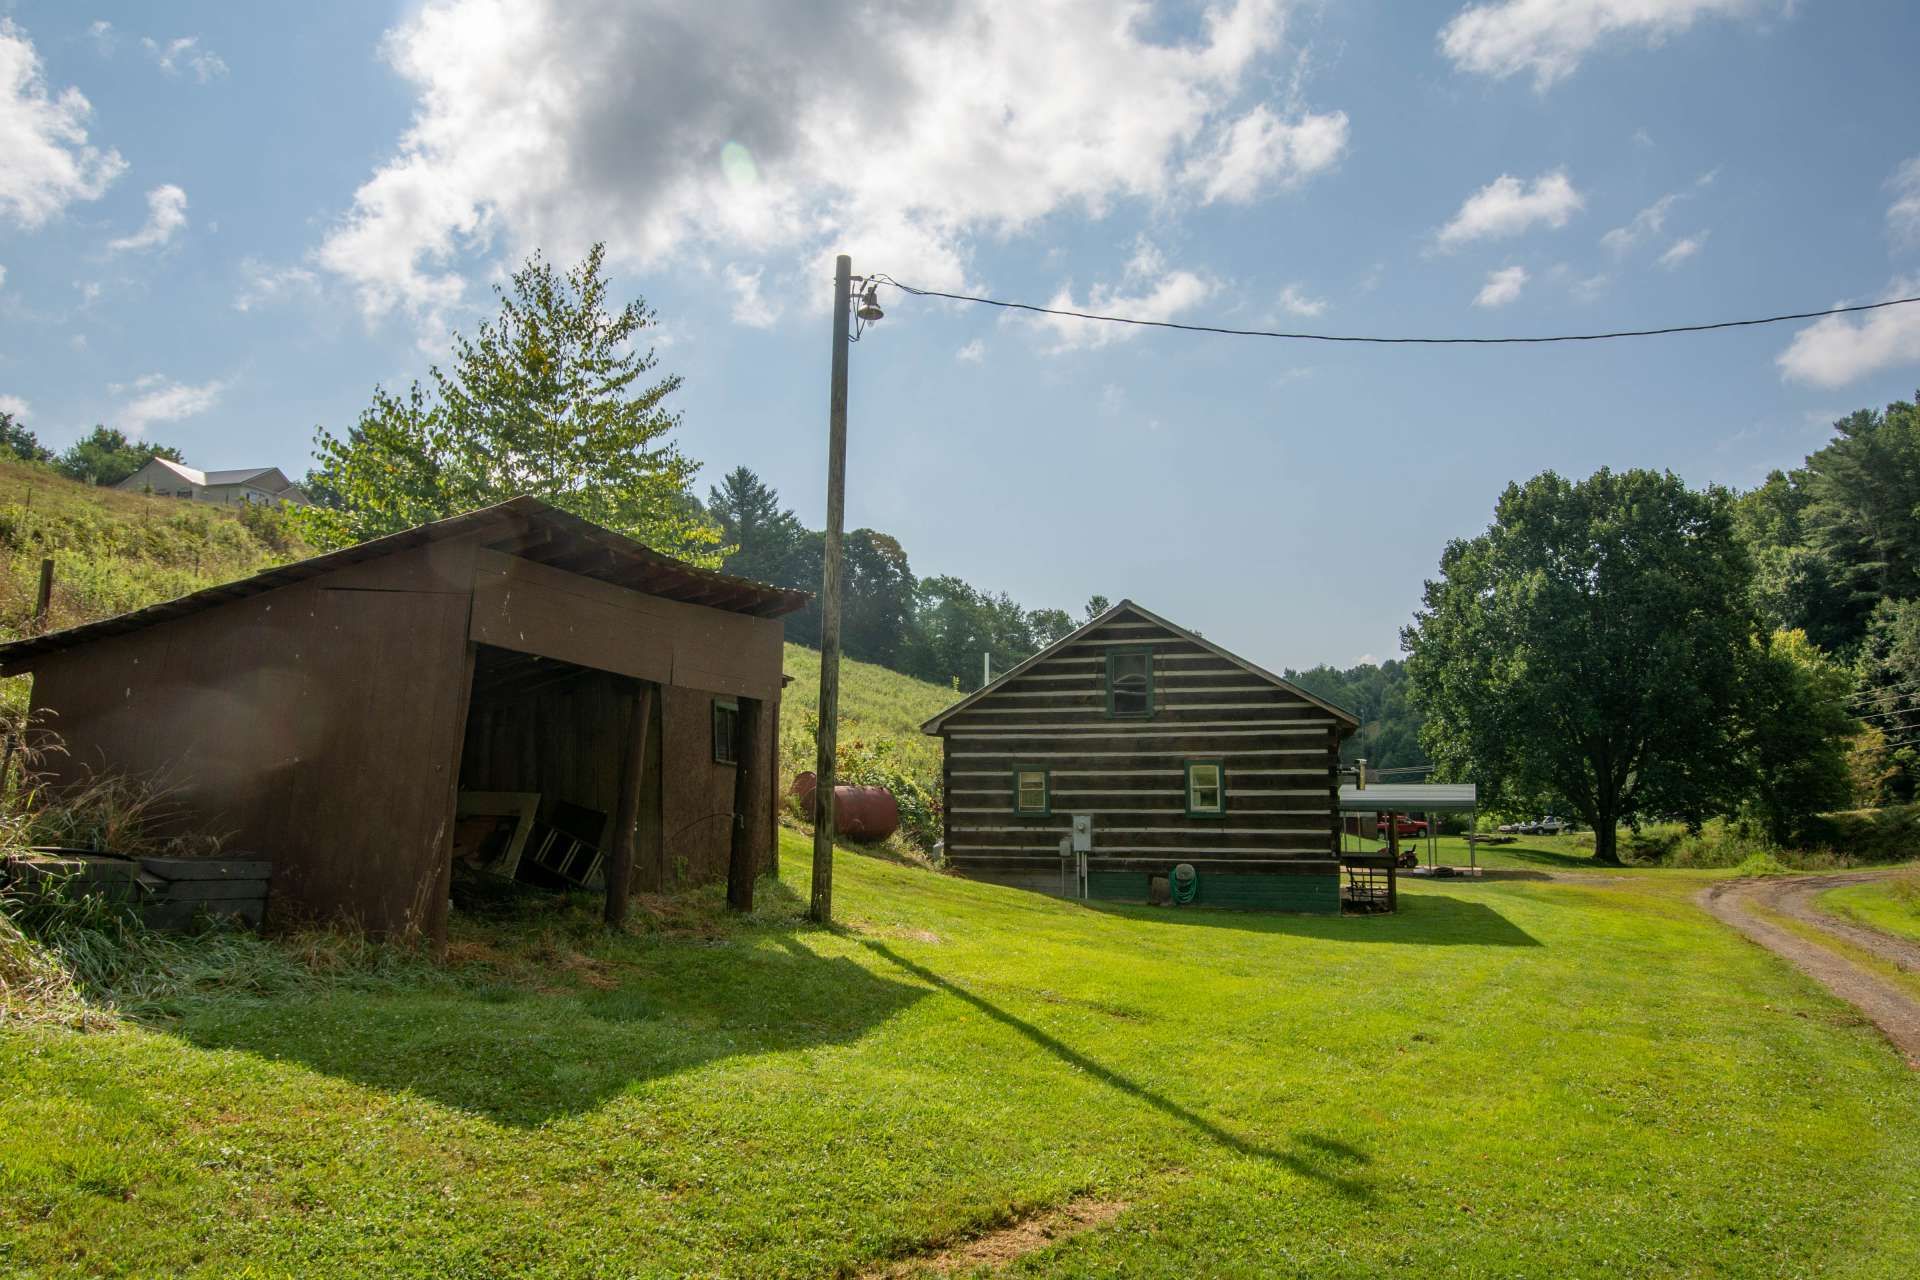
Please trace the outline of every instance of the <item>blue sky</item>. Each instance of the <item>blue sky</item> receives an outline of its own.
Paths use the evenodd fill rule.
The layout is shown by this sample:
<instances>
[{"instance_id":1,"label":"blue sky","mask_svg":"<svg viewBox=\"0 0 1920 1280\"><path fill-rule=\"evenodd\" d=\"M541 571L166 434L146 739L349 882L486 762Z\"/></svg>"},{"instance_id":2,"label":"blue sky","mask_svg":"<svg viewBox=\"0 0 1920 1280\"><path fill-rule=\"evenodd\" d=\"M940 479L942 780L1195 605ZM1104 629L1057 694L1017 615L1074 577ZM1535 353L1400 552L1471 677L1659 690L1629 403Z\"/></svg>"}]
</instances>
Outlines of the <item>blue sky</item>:
<instances>
[{"instance_id":1,"label":"blue sky","mask_svg":"<svg viewBox=\"0 0 1920 1280\"><path fill-rule=\"evenodd\" d=\"M605 239L618 285L658 309L661 368L684 376L682 445L711 479L744 461L812 523L822 520L831 255L914 284L1192 321L1365 333L1485 335L1590 330L1731 318L1920 292L1920 7L1746 0L1483 0L1479 3L1023 3L646 6L603 0L448 0L310 5L0 3L0 401L57 448L101 420L180 446L195 464L307 466L314 427L348 428L377 383L405 384L485 311L489 283L533 246L563 258ZM898 535L920 574L953 573L1037 607L1128 595L1272 667L1389 657L1446 540L1484 529L1500 488L1546 468L1668 467L1694 482L1748 486L1820 445L1838 414L1912 395L1920 369L1920 308L1690 338L1529 349L1352 348L1057 325L897 294L853 355L848 520Z\"/></svg>"}]
</instances>

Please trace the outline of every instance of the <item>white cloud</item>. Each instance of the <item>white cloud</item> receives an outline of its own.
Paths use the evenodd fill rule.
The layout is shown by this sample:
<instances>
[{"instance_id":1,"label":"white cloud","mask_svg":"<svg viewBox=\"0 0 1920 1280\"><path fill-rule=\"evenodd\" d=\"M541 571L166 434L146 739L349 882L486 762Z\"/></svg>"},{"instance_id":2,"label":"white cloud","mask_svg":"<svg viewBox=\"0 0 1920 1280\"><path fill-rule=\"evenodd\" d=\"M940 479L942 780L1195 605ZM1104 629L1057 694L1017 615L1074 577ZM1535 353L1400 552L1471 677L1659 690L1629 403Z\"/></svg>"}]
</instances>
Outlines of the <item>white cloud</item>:
<instances>
[{"instance_id":1,"label":"white cloud","mask_svg":"<svg viewBox=\"0 0 1920 1280\"><path fill-rule=\"evenodd\" d=\"M296 294L316 290L318 282L314 271L298 266L274 267L259 259L250 257L242 260L240 268L244 283L232 304L235 310L245 313Z\"/></svg>"},{"instance_id":2,"label":"white cloud","mask_svg":"<svg viewBox=\"0 0 1920 1280\"><path fill-rule=\"evenodd\" d=\"M22 28L0 16L0 157L0 217L27 231L40 227L61 213L70 202L97 199L127 166L116 150L103 151L88 144L85 125L92 107L78 89L70 86L56 95L50 94L36 50Z\"/></svg>"},{"instance_id":3,"label":"white cloud","mask_svg":"<svg viewBox=\"0 0 1920 1280\"><path fill-rule=\"evenodd\" d=\"M1317 317L1324 313L1327 308L1327 300L1309 296L1297 284L1287 284L1280 293L1279 304L1281 308L1291 314L1304 317Z\"/></svg>"},{"instance_id":4,"label":"white cloud","mask_svg":"<svg viewBox=\"0 0 1920 1280\"><path fill-rule=\"evenodd\" d=\"M163 72L169 75L191 72L197 81L203 84L228 73L229 67L217 53L201 47L198 36L187 36L161 42L149 37L142 39L142 46Z\"/></svg>"},{"instance_id":5,"label":"white cloud","mask_svg":"<svg viewBox=\"0 0 1920 1280\"><path fill-rule=\"evenodd\" d=\"M1183 176L1198 189L1203 204L1223 200L1233 203L1249 203L1269 185L1291 186L1334 166L1345 151L1349 137L1349 121L1345 111L1304 115L1290 122L1281 120L1264 102L1218 131L1214 148L1190 160Z\"/></svg>"},{"instance_id":6,"label":"white cloud","mask_svg":"<svg viewBox=\"0 0 1920 1280\"><path fill-rule=\"evenodd\" d=\"M775 279L812 279L837 250L855 254L856 270L878 269L932 288L963 286L976 241L1026 232L1062 210L1101 216L1118 200L1242 199L1266 183L1292 181L1333 164L1347 134L1344 119L1246 103L1280 51L1286 0L1225 0L1206 9L1194 35L1170 41L1149 7L1095 0L896 6L842 0L803 6L773 0L693 7L657 0L422 0L385 41L386 56L417 93L417 110L394 155L371 176L319 248L319 264L353 282L370 316L401 307L427 318L461 303L467 271L539 245L561 260L604 238L615 266L651 267L671 252L712 249L720 261L777 262Z\"/></svg>"},{"instance_id":7,"label":"white cloud","mask_svg":"<svg viewBox=\"0 0 1920 1280\"><path fill-rule=\"evenodd\" d=\"M135 233L109 242L107 247L110 252L137 251L161 247L168 243L176 233L187 225L187 195L181 187L170 183L149 190L146 197L149 209L148 221Z\"/></svg>"},{"instance_id":8,"label":"white cloud","mask_svg":"<svg viewBox=\"0 0 1920 1280\"><path fill-rule=\"evenodd\" d=\"M114 422L130 436L139 437L151 424L176 421L195 416L215 407L228 385L225 381L216 380L197 385L182 384L155 374L148 374L136 380L132 389L142 392L121 407ZM115 394L127 388L116 386L110 388Z\"/></svg>"},{"instance_id":9,"label":"white cloud","mask_svg":"<svg viewBox=\"0 0 1920 1280\"><path fill-rule=\"evenodd\" d=\"M1487 0L1461 10L1438 35L1441 50L1457 69L1503 79L1522 72L1532 72L1536 89L1543 91L1576 69L1587 54L1603 44L1639 41L1651 48L1687 30L1701 17L1736 16L1770 6L1759 0Z\"/></svg>"},{"instance_id":10,"label":"white cloud","mask_svg":"<svg viewBox=\"0 0 1920 1280\"><path fill-rule=\"evenodd\" d=\"M0 264L0 287L4 287L7 274L7 270L4 264Z\"/></svg>"},{"instance_id":11,"label":"white cloud","mask_svg":"<svg viewBox=\"0 0 1920 1280\"><path fill-rule=\"evenodd\" d=\"M8 394L0 394L0 413L10 414L16 421L24 422L31 414L31 407L28 401L16 395Z\"/></svg>"},{"instance_id":12,"label":"white cloud","mask_svg":"<svg viewBox=\"0 0 1920 1280\"><path fill-rule=\"evenodd\" d=\"M1841 386L1885 369L1920 363L1920 303L1846 316L1827 315L1800 330L1776 360L1786 379L1828 388ZM1920 276L1895 279L1880 300L1920 294Z\"/></svg>"},{"instance_id":13,"label":"white cloud","mask_svg":"<svg viewBox=\"0 0 1920 1280\"><path fill-rule=\"evenodd\" d=\"M1573 186L1563 169L1540 175L1528 183L1505 173L1466 199L1454 217L1437 232L1437 241L1444 247L1453 247L1478 239L1494 239L1514 237L1541 223L1555 230L1565 225L1573 214L1584 207L1584 198Z\"/></svg>"},{"instance_id":14,"label":"white cloud","mask_svg":"<svg viewBox=\"0 0 1920 1280\"><path fill-rule=\"evenodd\" d=\"M1669 270L1674 269L1693 257L1703 248L1710 232L1704 230L1693 235L1677 240L1661 254L1658 260L1659 265Z\"/></svg>"},{"instance_id":15,"label":"white cloud","mask_svg":"<svg viewBox=\"0 0 1920 1280\"><path fill-rule=\"evenodd\" d=\"M1920 245L1920 155L1903 162L1886 184L1894 191L1896 197L1886 214L1889 233L1897 244L1904 246Z\"/></svg>"},{"instance_id":16,"label":"white cloud","mask_svg":"<svg viewBox=\"0 0 1920 1280\"><path fill-rule=\"evenodd\" d=\"M969 363L978 363L983 360L985 352L985 346L982 340L976 338L969 341L956 351L955 356L956 360Z\"/></svg>"},{"instance_id":17,"label":"white cloud","mask_svg":"<svg viewBox=\"0 0 1920 1280\"><path fill-rule=\"evenodd\" d=\"M1669 193L1638 212L1627 225L1609 230L1601 238L1601 245L1616 256L1623 256L1641 243L1660 232L1673 205L1682 198L1681 193Z\"/></svg>"},{"instance_id":18,"label":"white cloud","mask_svg":"<svg viewBox=\"0 0 1920 1280\"><path fill-rule=\"evenodd\" d=\"M111 57L118 43L118 37L111 22L104 20L95 20L88 26L88 34L101 55Z\"/></svg>"},{"instance_id":19,"label":"white cloud","mask_svg":"<svg viewBox=\"0 0 1920 1280\"><path fill-rule=\"evenodd\" d=\"M1095 284L1084 300L1076 300L1070 284L1062 287L1048 302L1049 308L1150 320L1172 320L1196 307L1214 292L1214 283L1191 271L1167 268L1161 254L1150 242L1139 240L1120 285ZM1047 315L1033 317L1033 322L1055 338L1049 353L1098 348L1139 336L1140 327L1072 317Z\"/></svg>"},{"instance_id":20,"label":"white cloud","mask_svg":"<svg viewBox=\"0 0 1920 1280\"><path fill-rule=\"evenodd\" d=\"M1603 273L1597 273L1572 282L1571 292L1575 299L1582 302L1590 302L1596 300L1611 283L1610 277Z\"/></svg>"},{"instance_id":21,"label":"white cloud","mask_svg":"<svg viewBox=\"0 0 1920 1280\"><path fill-rule=\"evenodd\" d=\"M781 309L763 296L761 286L763 271L757 268L750 270L736 264L729 264L722 270L722 277L734 299L730 314L736 323L753 328L771 328L778 320Z\"/></svg>"},{"instance_id":22,"label":"white cloud","mask_svg":"<svg viewBox=\"0 0 1920 1280\"><path fill-rule=\"evenodd\" d=\"M1512 266L1490 272L1474 300L1474 306L1490 308L1505 306L1517 300L1529 278L1527 271L1521 266Z\"/></svg>"}]
</instances>

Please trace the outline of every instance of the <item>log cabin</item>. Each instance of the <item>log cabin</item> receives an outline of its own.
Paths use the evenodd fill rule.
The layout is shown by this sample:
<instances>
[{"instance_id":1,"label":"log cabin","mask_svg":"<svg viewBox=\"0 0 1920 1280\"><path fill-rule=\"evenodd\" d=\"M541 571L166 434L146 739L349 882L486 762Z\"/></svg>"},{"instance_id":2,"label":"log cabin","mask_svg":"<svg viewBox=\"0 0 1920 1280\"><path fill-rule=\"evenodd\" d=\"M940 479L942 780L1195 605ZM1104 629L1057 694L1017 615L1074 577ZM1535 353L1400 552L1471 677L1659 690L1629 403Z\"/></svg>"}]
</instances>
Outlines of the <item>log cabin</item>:
<instances>
[{"instance_id":1,"label":"log cabin","mask_svg":"<svg viewBox=\"0 0 1920 1280\"><path fill-rule=\"evenodd\" d=\"M1338 793L1340 744L1359 727L1355 716L1132 602L1124 600L922 725L944 743L945 859L961 875L1030 889L1118 901L1176 901L1205 906L1338 913L1342 901ZM1062 856L1078 816L1090 842L1082 880L1077 859ZM1192 867L1192 878L1173 874L1182 863Z\"/></svg>"},{"instance_id":2,"label":"log cabin","mask_svg":"<svg viewBox=\"0 0 1920 1280\"><path fill-rule=\"evenodd\" d=\"M178 823L227 837L227 847L272 860L268 920L347 919L379 934L445 938L456 830L466 798L523 800L546 834L546 883L604 889L610 919L623 914L628 895L724 879L737 906L774 859L775 763L785 616L811 596L689 566L534 498L522 497L276 568L124 615L0 645L0 676L32 676L30 722L40 783L65 789L104 773L157 781Z\"/></svg>"}]
</instances>

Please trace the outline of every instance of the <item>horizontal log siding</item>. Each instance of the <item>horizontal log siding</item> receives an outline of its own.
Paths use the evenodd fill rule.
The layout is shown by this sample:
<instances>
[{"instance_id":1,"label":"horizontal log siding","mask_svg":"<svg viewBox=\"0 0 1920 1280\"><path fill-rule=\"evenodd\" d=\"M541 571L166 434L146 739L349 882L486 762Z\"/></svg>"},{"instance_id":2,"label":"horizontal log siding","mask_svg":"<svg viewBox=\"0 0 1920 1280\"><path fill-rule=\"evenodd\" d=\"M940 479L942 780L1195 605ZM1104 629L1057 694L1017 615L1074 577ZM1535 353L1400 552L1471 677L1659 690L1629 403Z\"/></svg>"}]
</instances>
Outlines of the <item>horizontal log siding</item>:
<instances>
[{"instance_id":1,"label":"horizontal log siding","mask_svg":"<svg viewBox=\"0 0 1920 1280\"><path fill-rule=\"evenodd\" d=\"M1338 830L1335 808L1336 719L1323 708L1142 619L1110 624L1038 664L944 723L947 855L957 869L1039 874L1058 871L1058 841L1069 832L1073 813L1094 816L1095 866L1105 859L1298 859L1323 861L1337 854ZM1136 644L1153 646L1154 714L1149 718L1112 718L1106 713L1106 653ZM1226 814L1216 817L1187 815L1184 762L1194 759L1219 760L1226 768ZM1015 814L1012 770L1017 763L1049 770L1050 816Z\"/></svg>"}]
</instances>

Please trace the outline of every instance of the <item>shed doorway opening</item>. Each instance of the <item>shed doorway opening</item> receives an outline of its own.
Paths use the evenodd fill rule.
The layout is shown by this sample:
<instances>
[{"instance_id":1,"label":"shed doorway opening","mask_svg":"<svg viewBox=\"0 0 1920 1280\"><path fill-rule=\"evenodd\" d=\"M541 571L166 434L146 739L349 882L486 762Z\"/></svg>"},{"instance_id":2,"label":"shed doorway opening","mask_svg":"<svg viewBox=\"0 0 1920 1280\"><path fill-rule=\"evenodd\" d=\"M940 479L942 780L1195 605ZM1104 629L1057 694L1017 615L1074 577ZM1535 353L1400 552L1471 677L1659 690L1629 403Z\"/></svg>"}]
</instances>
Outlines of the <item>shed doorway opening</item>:
<instances>
[{"instance_id":1,"label":"shed doorway opening","mask_svg":"<svg viewBox=\"0 0 1920 1280\"><path fill-rule=\"evenodd\" d=\"M550 890L605 890L624 809L633 823L633 889L658 892L666 882L662 836L661 698L656 685L602 670L479 643L475 651L454 818L453 854L455 882L500 888L507 880ZM644 746L637 778L627 777L635 745Z\"/></svg>"}]
</instances>

